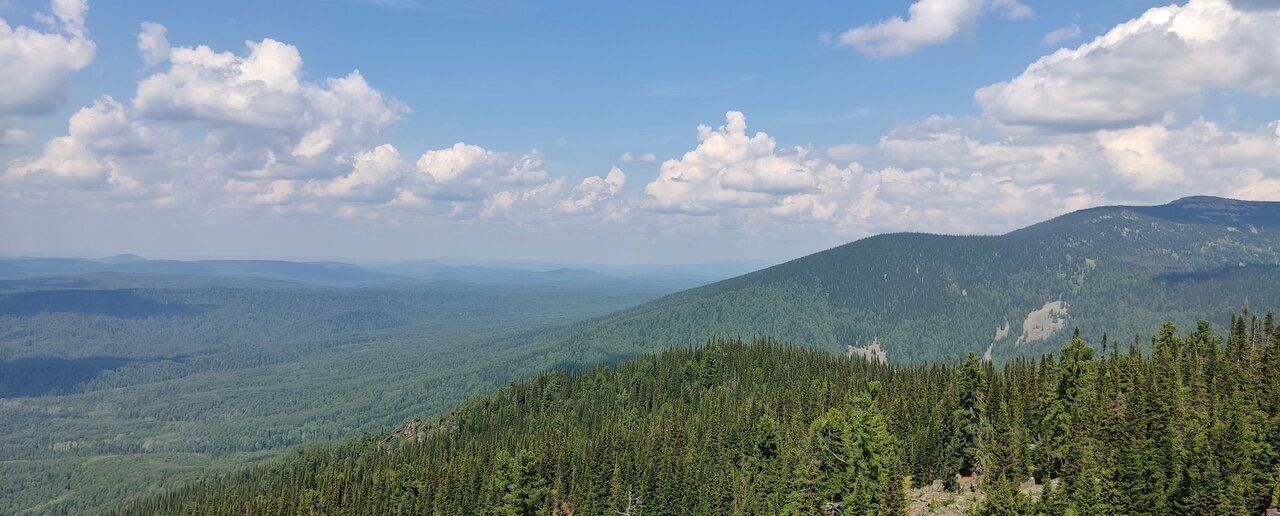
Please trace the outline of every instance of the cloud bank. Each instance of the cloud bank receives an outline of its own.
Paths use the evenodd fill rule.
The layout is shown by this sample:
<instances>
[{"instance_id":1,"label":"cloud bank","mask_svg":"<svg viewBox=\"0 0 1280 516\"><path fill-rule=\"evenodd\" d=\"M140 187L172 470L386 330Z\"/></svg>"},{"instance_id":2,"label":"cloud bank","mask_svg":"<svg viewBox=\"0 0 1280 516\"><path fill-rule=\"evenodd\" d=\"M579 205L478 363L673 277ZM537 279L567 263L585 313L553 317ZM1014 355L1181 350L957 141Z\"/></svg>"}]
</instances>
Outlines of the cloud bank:
<instances>
[{"instance_id":1,"label":"cloud bank","mask_svg":"<svg viewBox=\"0 0 1280 516\"><path fill-rule=\"evenodd\" d=\"M69 117L65 131L0 168L3 201L30 207L71 206L88 210L132 209L143 216L178 211L204 216L291 217L356 220L391 225L453 223L549 228L567 232L736 232L764 235L811 234L841 240L887 231L916 230L955 233L997 233L1075 209L1106 203L1155 203L1194 193L1258 199L1280 199L1280 122L1234 129L1201 117L1171 117L1210 89L1226 89L1269 98L1280 92L1280 11L1215 0L1192 0L1184 5L1152 9L1081 45L1044 56L1018 75L973 92L981 112L972 116L939 114L892 128L875 140L824 147L786 144L789 136L750 127L747 114L737 110L690 129L679 153L628 152L594 170L567 171L554 168L537 149L503 150L463 141L432 148L389 144L386 133L412 111L355 70L329 78L308 74L300 49L269 37L229 50L170 43L168 29L156 23L142 23L135 43L143 68L131 96L101 96ZM84 2L58 1L49 8L47 31L3 25L0 35L0 72L26 66L45 67L27 76L0 75L2 81L31 81L4 87L3 114L30 113L56 106L69 75L92 60L94 46L87 38ZM952 37L986 13L1022 18L1031 12L1020 3L923 0L912 5L908 19L896 18L850 31L842 42L876 57L899 55ZM22 139L21 130L8 127L5 138ZM1076 35L1071 32L1052 38L1057 45Z\"/></svg>"}]
</instances>

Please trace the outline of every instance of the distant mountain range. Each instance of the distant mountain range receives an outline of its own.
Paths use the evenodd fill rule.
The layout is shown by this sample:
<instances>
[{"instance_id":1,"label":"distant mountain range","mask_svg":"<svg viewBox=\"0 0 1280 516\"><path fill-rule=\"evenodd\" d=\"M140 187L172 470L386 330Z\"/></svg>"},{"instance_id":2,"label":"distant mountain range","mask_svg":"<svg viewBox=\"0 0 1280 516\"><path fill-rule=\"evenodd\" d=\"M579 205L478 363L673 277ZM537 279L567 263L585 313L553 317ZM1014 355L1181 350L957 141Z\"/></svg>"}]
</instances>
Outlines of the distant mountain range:
<instances>
[{"instance_id":1,"label":"distant mountain range","mask_svg":"<svg viewBox=\"0 0 1280 516\"><path fill-rule=\"evenodd\" d=\"M617 282L659 284L685 288L759 269L769 264L756 261L731 262L727 261L680 265L634 265L566 264L519 262L487 262L457 259L441 260L420 260L359 265L332 261L302 262L275 260L203 260L187 261L144 258L131 253L96 259L44 257L0 258L0 279L24 279L98 273L156 274L279 281L337 287L378 286L409 281L456 281L489 285L552 285L571 286Z\"/></svg>"},{"instance_id":2,"label":"distant mountain range","mask_svg":"<svg viewBox=\"0 0 1280 516\"><path fill-rule=\"evenodd\" d=\"M882 360L903 361L949 360L968 351L997 358L1047 351L1057 346L1062 333L1078 328L1093 339L1105 334L1125 346L1166 319L1185 325L1204 317L1220 323L1250 301L1270 308L1280 296L1280 202L1243 201L1211 197L1189 197L1158 206L1110 206L1081 210L999 236L956 236L909 233L879 235L752 272L759 262L722 262L692 265L614 266L440 259L358 265L336 262L296 262L261 260L151 260L130 254L97 259L47 258L0 258L0 280L25 280L81 274L147 274L149 278L228 278L338 287L357 287L451 281L484 285L563 286L644 284L673 290L698 286L629 309L537 335L529 351L548 354L576 364L717 338L765 336Z\"/></svg>"},{"instance_id":3,"label":"distant mountain range","mask_svg":"<svg viewBox=\"0 0 1280 516\"><path fill-rule=\"evenodd\" d=\"M1272 307L1280 300L1280 202L1252 202L1210 197L1189 197L1159 206L1111 206L1081 210L999 236L953 236L907 233L874 236L748 274L682 292L577 325L547 339L555 343L553 353L575 363L700 342L711 338L763 336L890 361L952 360L968 351L994 358L1043 352L1061 346L1063 333L1078 328L1093 340L1105 333L1125 347L1167 319L1186 326L1203 317L1220 324L1247 303Z\"/></svg>"}]
</instances>

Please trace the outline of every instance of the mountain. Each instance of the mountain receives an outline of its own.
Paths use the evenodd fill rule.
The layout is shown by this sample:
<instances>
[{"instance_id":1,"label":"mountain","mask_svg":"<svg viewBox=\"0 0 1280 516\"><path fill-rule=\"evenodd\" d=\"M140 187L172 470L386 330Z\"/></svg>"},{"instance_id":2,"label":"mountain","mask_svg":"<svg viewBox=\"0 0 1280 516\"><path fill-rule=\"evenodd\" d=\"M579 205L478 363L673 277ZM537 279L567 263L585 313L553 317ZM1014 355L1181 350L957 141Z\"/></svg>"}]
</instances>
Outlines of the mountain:
<instances>
[{"instance_id":1,"label":"mountain","mask_svg":"<svg viewBox=\"0 0 1280 516\"><path fill-rule=\"evenodd\" d=\"M766 335L810 348L896 362L955 364L966 352L989 353L1000 367L1060 346L1074 328L1108 354L1140 334L1142 345L1165 319L1190 329L1200 317L1225 326L1233 312L1251 301L1255 315L1276 306L1277 296L1277 204L1191 197L1158 207L1106 207L1080 211L1000 236L885 235L873 237L744 275L659 298L675 289L637 289L632 276L597 269L609 278L582 273L579 266L541 267L523 272L566 282L595 277L598 287L550 287L540 283L487 285L415 278L374 265L358 266L396 281L389 285L343 288L252 278L102 271L102 263L52 259L0 263L0 359L10 363L0 375L20 379L9 391L43 396L0 399L0 492L0 512L90 512L113 506L127 496L171 486L196 476L274 457L285 447L308 441L328 441L386 427L414 413L432 417L453 409L465 398L547 370L581 371L586 386L610 384L590 374L600 362L617 364L647 353L722 337ZM818 409L832 407L849 389L825 390L806 398L766 398L764 393L853 371L840 359L830 372L811 377L793 369L714 364L731 376L712 382L737 400L788 404L803 427ZM680 404L708 374L697 366L660 363L663 391L629 381L626 404L605 400L609 420L625 426L638 421L622 408L691 410ZM543 406L514 387L463 405L458 413L496 424L511 418L503 403ZM590 480L593 489L612 490L612 470ZM926 389L907 392L936 408L938 392ZM20 378L48 378L56 367L62 384L32 384ZM667 438L683 442L712 436L702 430ZM99 267L93 272L47 273L48 268ZM597 428L564 418L562 427ZM738 390L748 378L764 387ZM100 290L89 297L59 291ZM717 428L714 412L700 429ZM910 412L907 418L931 418L927 413ZM385 471L380 482L403 474ZM484 279L486 270L466 270ZM739 413L759 413L755 404Z\"/></svg>"},{"instance_id":2,"label":"mountain","mask_svg":"<svg viewBox=\"0 0 1280 516\"><path fill-rule=\"evenodd\" d=\"M660 288L670 291L681 290L734 276L763 267L762 262L713 262L678 265L637 265L569 264L506 262L483 262L472 260L417 260L359 265L334 261L300 262L277 260L193 260L148 259L132 254L124 254L92 259L50 257L26 257L0 258L0 281L68 277L73 275L114 273L151 275L144 280L155 281L159 275L181 276L178 281L197 281L201 278L218 278L277 282L336 287L362 287L423 282L451 281L493 286L535 286L577 288L583 287Z\"/></svg>"},{"instance_id":3,"label":"mountain","mask_svg":"<svg viewBox=\"0 0 1280 516\"><path fill-rule=\"evenodd\" d=\"M513 262L472 260L457 258L445 258L407 261L369 265L370 270L404 277L427 280L445 279L484 284L573 284L619 282L667 287L680 290L724 279L765 267L768 263L752 261L748 262L725 261L672 265L615 265L580 263Z\"/></svg>"},{"instance_id":4,"label":"mountain","mask_svg":"<svg viewBox=\"0 0 1280 516\"><path fill-rule=\"evenodd\" d=\"M1096 338L1105 333L1127 343L1167 319L1185 325L1205 316L1218 324L1249 301L1274 303L1280 296L1280 202L1243 201L1210 197L1189 197L1158 206L1111 206L1081 210L999 236L957 236L905 233L875 236L727 280L672 295L546 336L550 352L566 363L583 363L715 338L763 336L899 362L950 361L970 351L997 359L1051 350L1057 337L1076 328Z\"/></svg>"},{"instance_id":5,"label":"mountain","mask_svg":"<svg viewBox=\"0 0 1280 516\"><path fill-rule=\"evenodd\" d=\"M408 421L393 431L336 444L307 447L280 461L203 481L123 505L116 514L749 514L772 515L1029 514L1260 514L1280 496L1275 467L1280 457L1280 377L1269 373L1280 365L1280 335L1271 318L1235 318L1225 338L1203 324L1185 335L1169 324L1161 327L1152 353L1099 353L1080 339L1071 339L1053 360L1017 360L995 369L971 356L959 365L890 366L772 342L716 342L700 348L679 348L588 371L546 373L473 398L444 417Z\"/></svg>"}]
</instances>

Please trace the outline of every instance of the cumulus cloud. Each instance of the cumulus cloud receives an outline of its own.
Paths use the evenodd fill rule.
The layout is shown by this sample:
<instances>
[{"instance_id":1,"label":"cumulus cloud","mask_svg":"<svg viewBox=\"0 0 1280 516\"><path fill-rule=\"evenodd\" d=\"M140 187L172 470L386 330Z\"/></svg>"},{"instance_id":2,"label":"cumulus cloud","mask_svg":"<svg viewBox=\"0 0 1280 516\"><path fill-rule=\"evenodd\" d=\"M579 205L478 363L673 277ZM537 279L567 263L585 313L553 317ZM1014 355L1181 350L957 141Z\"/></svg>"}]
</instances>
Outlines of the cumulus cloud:
<instances>
[{"instance_id":1,"label":"cumulus cloud","mask_svg":"<svg viewBox=\"0 0 1280 516\"><path fill-rule=\"evenodd\" d=\"M351 172L325 182L314 183L316 193L321 196L348 199L358 199L374 201L390 201L392 183L399 179L403 166L399 151L391 144L383 144L371 150L356 154Z\"/></svg>"},{"instance_id":2,"label":"cumulus cloud","mask_svg":"<svg viewBox=\"0 0 1280 516\"><path fill-rule=\"evenodd\" d=\"M522 155L488 150L480 146L459 142L448 148L432 150L423 153L416 163L417 174L411 187L415 196L447 200L470 201L489 196L496 190L507 189L511 192L513 187L535 188L548 182L548 174L544 169L544 159L537 149Z\"/></svg>"},{"instance_id":3,"label":"cumulus cloud","mask_svg":"<svg viewBox=\"0 0 1280 516\"><path fill-rule=\"evenodd\" d=\"M81 109L69 119L68 135L55 138L46 144L41 155L33 159L13 161L4 175L10 179L34 179L44 182L56 182L76 184L97 188L109 183L116 186L134 186L115 166L115 156L132 156L151 152L156 143L157 134L141 124L128 120L123 105L108 95L94 101L92 106Z\"/></svg>"},{"instance_id":4,"label":"cumulus cloud","mask_svg":"<svg viewBox=\"0 0 1280 516\"><path fill-rule=\"evenodd\" d=\"M837 39L838 45L852 47L859 52L874 58L885 58L912 53L926 46L943 42L972 27L984 12L996 12L1008 19L1027 18L1033 14L1030 8L1016 0L920 0L909 6L909 18L893 17L874 24L864 25L841 33Z\"/></svg>"},{"instance_id":5,"label":"cumulus cloud","mask_svg":"<svg viewBox=\"0 0 1280 516\"><path fill-rule=\"evenodd\" d=\"M225 184L223 190L231 196L239 198L241 202L253 205L282 206L292 202L297 196L299 188L296 180L274 180L261 182L230 179Z\"/></svg>"},{"instance_id":6,"label":"cumulus cloud","mask_svg":"<svg viewBox=\"0 0 1280 516\"><path fill-rule=\"evenodd\" d=\"M982 137L981 123L965 123L944 117L932 117L920 123L897 129L882 138L876 149L884 160L904 167L930 167L968 171L1007 178L1011 185L1022 188L1050 187L1059 192L1086 192L1096 202L1161 202L1186 195L1205 194L1237 197L1254 187L1264 192L1272 179L1280 177L1280 138L1275 131L1275 124L1253 131L1232 131L1202 119L1177 127L1160 123L1085 133L1056 133Z\"/></svg>"},{"instance_id":7,"label":"cumulus cloud","mask_svg":"<svg viewBox=\"0 0 1280 516\"><path fill-rule=\"evenodd\" d=\"M84 24L87 6L84 0L54 0L51 5L52 15L46 14L40 16L50 27L50 32L45 32L24 26L12 27L0 17L0 115L7 114L27 115L47 113L61 106L66 101L66 82L71 74L86 67L94 58L96 51L95 43L88 39Z\"/></svg>"},{"instance_id":8,"label":"cumulus cloud","mask_svg":"<svg viewBox=\"0 0 1280 516\"><path fill-rule=\"evenodd\" d=\"M671 159L662 164L659 176L645 187L652 207L662 211L690 213L708 213L725 206L745 206L769 204L777 194L796 194L817 189L820 179L806 148L794 148L776 153L776 141L764 132L747 135L745 114L731 110L726 115L726 124L716 129L701 124L697 130L698 146L678 159Z\"/></svg>"},{"instance_id":9,"label":"cumulus cloud","mask_svg":"<svg viewBox=\"0 0 1280 516\"><path fill-rule=\"evenodd\" d=\"M721 126L699 125L686 153L660 163L657 177L636 188L622 169L569 172L548 165L538 150L507 152L465 142L435 149L398 149L380 136L408 110L372 86L357 72L329 78L310 79L298 48L271 38L249 43L241 53L170 44L164 26L143 23L136 47L147 67L131 102L102 97L69 118L67 134L48 141L35 155L11 161L1 173L8 199L27 193L68 203L88 198L153 202L156 206L186 206L201 213L219 210L338 217L396 224L400 220L492 220L543 226L627 222L616 227L825 234L851 238L884 231L999 232L1067 211L1104 203L1150 203L1196 193L1267 199L1280 196L1280 122L1249 131L1192 118L1178 123L1164 113L1207 88L1225 86L1265 95L1275 90L1276 74L1267 72L1275 55L1274 11L1211 0L1191 0L1188 4L1150 11L1084 46L1045 57L1017 79L978 92L983 117L934 116L891 129L876 141L823 147L782 145L784 136L749 130L744 113L728 111ZM891 56L952 35L986 12L1028 17L1030 11L1017 2L943 2L924 0L913 5L910 19L882 25L920 34L895 43L887 36L866 39L868 52ZM48 15L56 36L70 42L84 32L72 2L62 15ZM1187 69L1160 60L1172 42L1187 55ZM624 153L619 163L657 162L654 153ZM1149 81L1117 95L1109 90L1130 80ZM1130 67L1149 71L1154 78L1125 79ZM5 130L0 142L21 141L26 134ZM1074 130L1023 130L1014 124Z\"/></svg>"},{"instance_id":10,"label":"cumulus cloud","mask_svg":"<svg viewBox=\"0 0 1280 516\"><path fill-rule=\"evenodd\" d=\"M343 77L310 82L302 78L302 58L297 48L269 38L258 42L245 42L249 52L242 57L229 52L217 52L206 46L170 48L164 40L164 27L148 23L139 37L139 50L148 61L167 59L169 67L144 79L139 83L133 105L139 116L162 120L198 121L226 126L268 130L285 139L288 146L277 158L287 155L303 163L331 152L340 152L367 142L370 137L398 120L407 108L369 85L357 70Z\"/></svg>"},{"instance_id":11,"label":"cumulus cloud","mask_svg":"<svg viewBox=\"0 0 1280 516\"><path fill-rule=\"evenodd\" d=\"M1227 0L1191 0L1185 4L1150 9L1137 18L1121 24L1088 43L1074 49L1062 49L1033 63L1019 77L979 89L974 97L987 116L1004 124L1086 131L1148 124L1160 120L1170 111L1186 105L1209 88L1232 88L1268 97L1280 92L1280 9L1241 9Z\"/></svg>"},{"instance_id":12,"label":"cumulus cloud","mask_svg":"<svg viewBox=\"0 0 1280 516\"><path fill-rule=\"evenodd\" d=\"M45 23L54 26L59 26L65 31L76 36L83 36L85 32L85 20L88 9L87 0L51 0L50 7L52 18L42 14L36 16L44 19Z\"/></svg>"},{"instance_id":13,"label":"cumulus cloud","mask_svg":"<svg viewBox=\"0 0 1280 516\"><path fill-rule=\"evenodd\" d=\"M139 82L131 103L104 96L71 117L67 134L48 141L39 155L12 160L0 175L16 197L47 198L57 190L70 200L77 194L132 203L151 202L158 206L188 205L197 211L269 208L277 212L310 213L341 209L344 203L381 205L394 199L413 170L401 162L397 148L376 143L380 134L408 111L398 101L373 88L358 71L339 77L308 80L298 48L270 39L247 43L246 53L217 52L206 46L171 46L163 25L143 23L136 47L151 71ZM70 27L77 26L73 9L51 19ZM9 131L4 139L22 137Z\"/></svg>"},{"instance_id":14,"label":"cumulus cloud","mask_svg":"<svg viewBox=\"0 0 1280 516\"><path fill-rule=\"evenodd\" d=\"M482 147L459 142L449 148L427 151L420 157L416 164L418 170L433 182L439 184L447 184L467 175L472 175L474 171L482 167L493 168L499 161L503 161L500 157Z\"/></svg>"},{"instance_id":15,"label":"cumulus cloud","mask_svg":"<svg viewBox=\"0 0 1280 516\"><path fill-rule=\"evenodd\" d=\"M1182 126L1154 124L1086 133L1008 133L986 120L935 116L888 131L874 146L858 146L854 152L843 149L780 148L767 133L750 134L740 113L730 112L721 128L699 127L699 144L680 159L664 162L659 177L647 185L642 205L656 216L714 220L711 227L785 228L789 224L820 224L839 234L852 236L889 231L910 230L953 233L1000 232L1069 211L1106 203L1158 203L1182 196L1203 194L1262 199L1275 193L1280 184L1280 122L1252 131L1232 131L1202 119ZM779 170L794 174L784 188L762 188ZM849 158L877 163L873 169Z\"/></svg>"},{"instance_id":16,"label":"cumulus cloud","mask_svg":"<svg viewBox=\"0 0 1280 516\"><path fill-rule=\"evenodd\" d=\"M507 190L496 192L485 199L479 217L486 219L517 219L517 213L524 213L527 218L541 218L560 197L563 186L563 179L558 179L531 188L520 190Z\"/></svg>"},{"instance_id":17,"label":"cumulus cloud","mask_svg":"<svg viewBox=\"0 0 1280 516\"><path fill-rule=\"evenodd\" d=\"M342 77L306 81L301 57L296 47L270 39L248 43L246 55L215 51L206 46L174 47L168 43L164 26L144 22L137 43L140 54L156 70L140 81L130 106L106 96L71 117L68 135L50 140L41 156L12 162L4 175L10 179L74 179L79 186L100 186L102 178L120 176L126 168L128 177L157 177L167 181L188 181L206 186L226 183L226 178L253 179L266 186L274 179L318 178L327 181L324 192L335 197L359 196L377 185L367 183L366 151L384 128L394 123L407 110L398 102L370 86L357 71ZM59 24L76 27L75 9L57 9ZM162 136L167 144L161 147L154 143ZM173 177L180 170L191 177ZM344 166L356 166L344 176ZM282 184L274 183L278 194Z\"/></svg>"},{"instance_id":18,"label":"cumulus cloud","mask_svg":"<svg viewBox=\"0 0 1280 516\"><path fill-rule=\"evenodd\" d=\"M874 147L818 149L778 147L772 138L761 131L749 136L742 113L730 112L721 128L699 127L699 144L680 159L664 162L659 177L645 187L645 205L659 217L698 215L713 218L717 226L738 225L757 227L784 227L789 224L821 224L838 234L855 235L908 229L953 232L1003 230L1038 216L1049 216L1073 207L1084 207L1094 200L1088 193L1054 181L1062 176L1014 179L1022 171L1037 164L1021 164L1039 156L1041 164L1058 160L1065 171L1075 162L1058 155L1063 151L1054 144L1027 145L984 142L968 134L972 127L945 117L933 117L919 124L895 130ZM867 169L858 162L844 164L850 153L884 162L879 169Z\"/></svg>"},{"instance_id":19,"label":"cumulus cloud","mask_svg":"<svg viewBox=\"0 0 1280 516\"><path fill-rule=\"evenodd\" d=\"M137 49L145 64L149 66L154 66L169 60L170 46L166 36L167 28L160 24L151 22L143 22L137 38Z\"/></svg>"},{"instance_id":20,"label":"cumulus cloud","mask_svg":"<svg viewBox=\"0 0 1280 516\"><path fill-rule=\"evenodd\" d=\"M559 201L556 206L556 212L570 214L593 213L600 209L607 201L614 198L620 193L626 182L626 174L615 165L605 177L595 176L587 177L577 186L573 190L572 195Z\"/></svg>"},{"instance_id":21,"label":"cumulus cloud","mask_svg":"<svg viewBox=\"0 0 1280 516\"><path fill-rule=\"evenodd\" d=\"M1122 176L1130 180L1134 187L1140 189L1151 189L1169 183L1181 183L1184 179L1184 172L1181 167L1171 162L1160 151L1167 143L1170 137L1170 131L1162 125L1148 125L1117 130L1099 131L1097 137L1106 158L1112 169Z\"/></svg>"}]
</instances>

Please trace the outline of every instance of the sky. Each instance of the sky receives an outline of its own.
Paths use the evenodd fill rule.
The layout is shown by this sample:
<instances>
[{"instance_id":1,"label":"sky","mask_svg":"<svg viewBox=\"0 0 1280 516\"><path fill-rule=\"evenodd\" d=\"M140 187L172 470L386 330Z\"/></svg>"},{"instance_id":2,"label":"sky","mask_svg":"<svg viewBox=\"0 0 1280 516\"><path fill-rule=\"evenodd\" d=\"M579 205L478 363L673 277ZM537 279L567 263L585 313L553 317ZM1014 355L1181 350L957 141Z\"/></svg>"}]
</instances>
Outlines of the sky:
<instances>
[{"instance_id":1,"label":"sky","mask_svg":"<svg viewBox=\"0 0 1280 516\"><path fill-rule=\"evenodd\" d=\"M716 260L786 260L878 233L904 231L962 234L1001 233L1074 210L1108 204L1158 204L1191 194L1280 201L1280 3L1266 0L1192 0L1172 4L1136 1L933 0L882 2L527 2L523 0L328 0L298 1L0 0L0 255L100 256L128 252L150 257L390 260L464 256L488 259L612 263L685 263Z\"/></svg>"}]
</instances>

